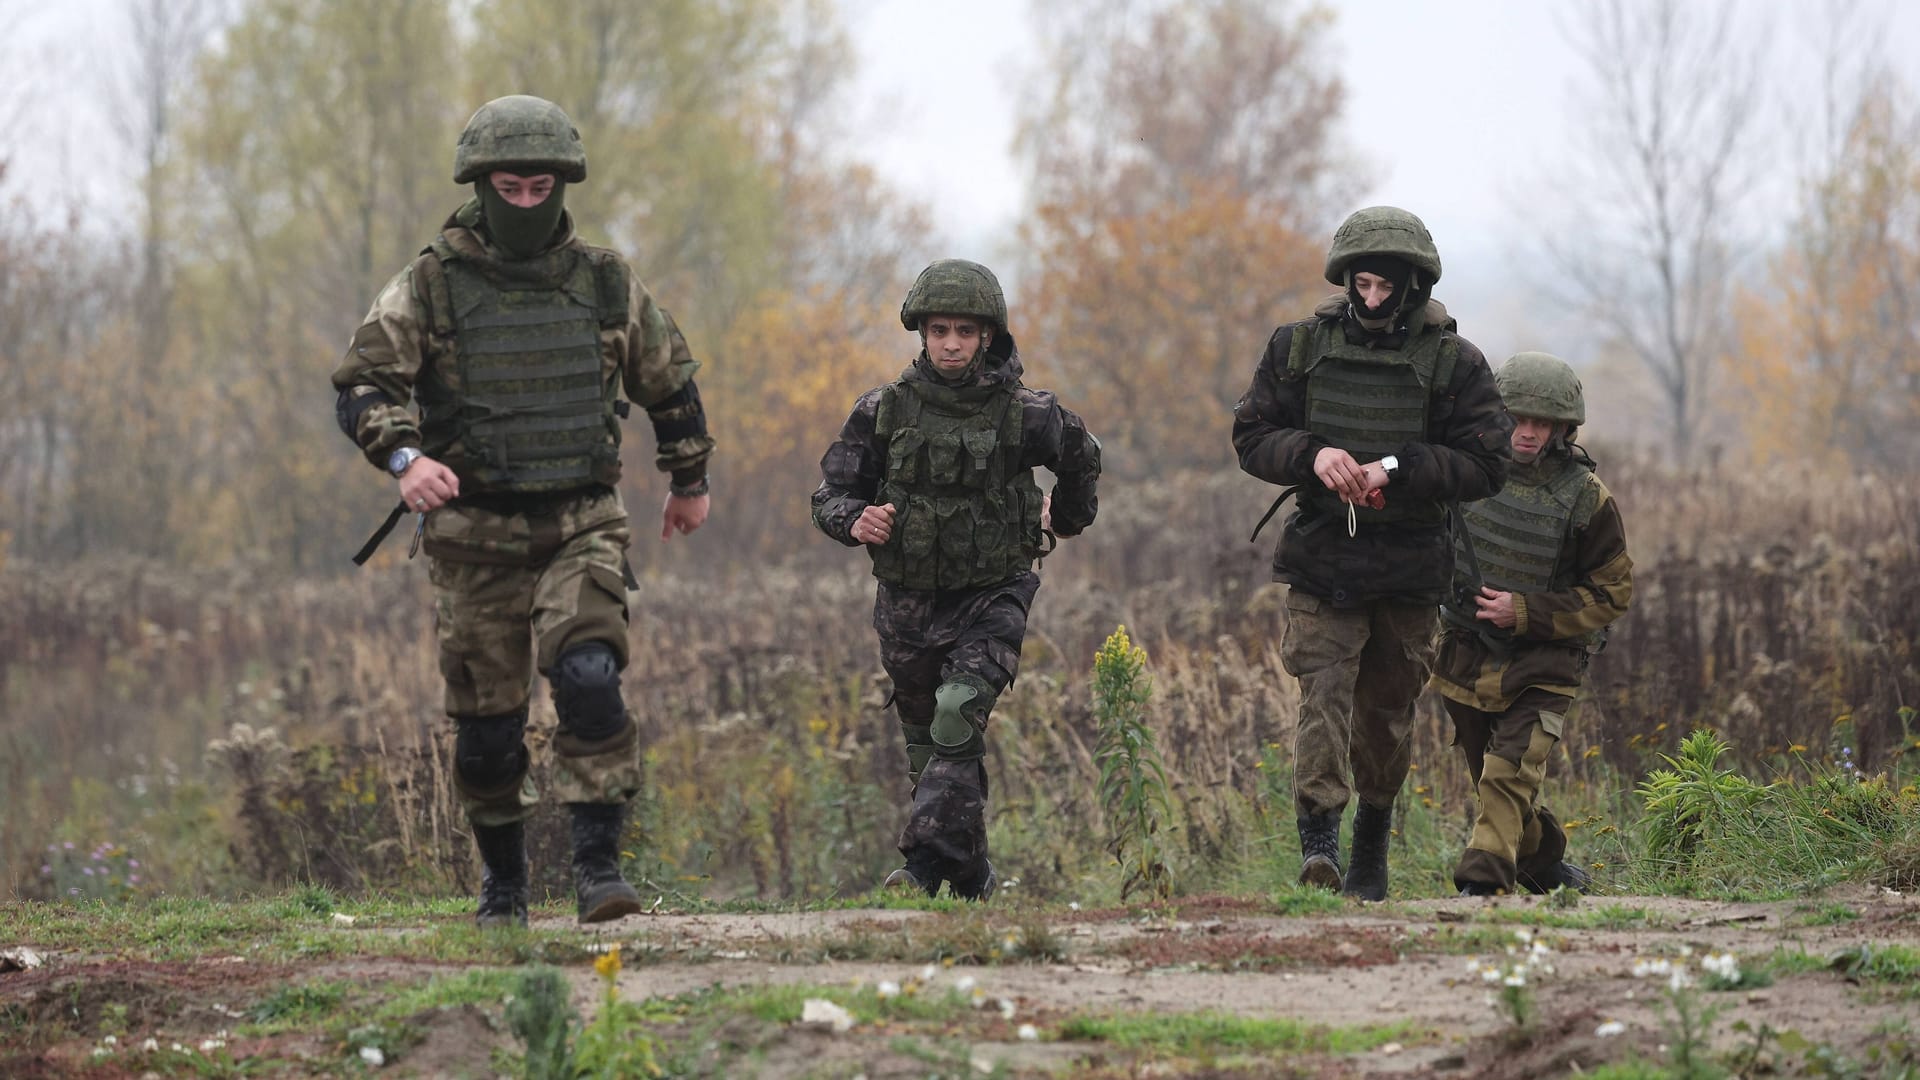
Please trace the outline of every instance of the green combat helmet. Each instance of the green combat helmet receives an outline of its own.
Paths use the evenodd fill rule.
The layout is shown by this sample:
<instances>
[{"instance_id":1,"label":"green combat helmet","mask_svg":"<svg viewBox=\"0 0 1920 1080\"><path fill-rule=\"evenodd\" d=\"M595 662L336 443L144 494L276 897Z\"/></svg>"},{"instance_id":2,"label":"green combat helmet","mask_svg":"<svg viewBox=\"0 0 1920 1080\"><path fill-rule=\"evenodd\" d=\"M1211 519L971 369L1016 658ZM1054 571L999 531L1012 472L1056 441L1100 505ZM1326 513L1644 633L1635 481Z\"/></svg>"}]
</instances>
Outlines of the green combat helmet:
<instances>
[{"instance_id":1,"label":"green combat helmet","mask_svg":"<svg viewBox=\"0 0 1920 1080\"><path fill-rule=\"evenodd\" d=\"M1007 306L1001 286L993 272L978 263L956 259L943 259L935 262L922 271L910 289L901 309L901 321L908 331L919 330L923 317L936 314L973 316L990 322L1001 332L1007 328Z\"/></svg>"},{"instance_id":2,"label":"green combat helmet","mask_svg":"<svg viewBox=\"0 0 1920 1080\"><path fill-rule=\"evenodd\" d=\"M1573 370L1565 361L1544 352L1522 352L1511 357L1496 374L1496 385L1508 411L1513 415L1553 421L1563 421L1578 426L1584 423L1584 396L1581 382Z\"/></svg>"},{"instance_id":3,"label":"green combat helmet","mask_svg":"<svg viewBox=\"0 0 1920 1080\"><path fill-rule=\"evenodd\" d=\"M1344 288L1348 284L1345 277L1348 266L1354 259L1367 255L1393 256L1402 259L1419 271L1424 279L1420 284L1428 288L1441 277L1441 261L1430 234L1421 219L1406 210L1389 206L1376 206L1355 211L1337 230L1326 259L1324 275L1327 282Z\"/></svg>"},{"instance_id":4,"label":"green combat helmet","mask_svg":"<svg viewBox=\"0 0 1920 1080\"><path fill-rule=\"evenodd\" d=\"M467 184L497 170L533 167L553 173L567 183L580 183L587 176L586 154L578 131L558 104L530 95L512 95L491 100L476 111L460 136L455 151L454 182Z\"/></svg>"}]
</instances>

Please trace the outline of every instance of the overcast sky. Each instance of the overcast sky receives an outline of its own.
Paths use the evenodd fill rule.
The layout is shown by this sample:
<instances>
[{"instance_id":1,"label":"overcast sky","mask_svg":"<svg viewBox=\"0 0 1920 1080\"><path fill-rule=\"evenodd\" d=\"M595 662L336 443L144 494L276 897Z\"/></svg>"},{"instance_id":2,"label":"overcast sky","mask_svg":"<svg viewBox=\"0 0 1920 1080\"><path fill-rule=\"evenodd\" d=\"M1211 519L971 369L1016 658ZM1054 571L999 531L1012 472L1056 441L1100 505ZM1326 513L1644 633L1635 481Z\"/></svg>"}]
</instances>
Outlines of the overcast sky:
<instances>
[{"instance_id":1,"label":"overcast sky","mask_svg":"<svg viewBox=\"0 0 1920 1080\"><path fill-rule=\"evenodd\" d=\"M1576 113L1570 102L1582 71L1560 28L1577 0L1367 0L1334 8L1335 65L1350 89L1345 136L1363 157L1373 184L1355 206L1386 201L1420 213L1434 234L1447 270L1438 293L1489 355L1538 346L1538 303L1517 295L1512 283L1537 273L1528 250L1529 204L1555 198L1553 161L1571 152ZM1016 107L1023 73L1033 70L1028 0L839 0L858 52L859 68L845 129L855 136L854 152L872 161L901 191L932 206L948 242L945 252L1006 266L1023 204L1022 173L1011 153ZM34 73L25 90L35 109L5 137L73 182L62 189L78 202L99 206L116 198L127 178L92 87L103 71L92 28L120 25L119 0L72 0L55 8L26 0L0 0L0 16L12 30L0 47L0 64ZM1823 0L1738 0L1743 23L1773 25L1777 76L1759 107L1778 128L1786 97L1812 93L1814 23L1833 6ZM1863 48L1876 41L1888 57L1920 55L1920 4L1864 0L1872 19L1853 30ZM1790 191L1782 185L1755 213L1784 221Z\"/></svg>"}]
</instances>

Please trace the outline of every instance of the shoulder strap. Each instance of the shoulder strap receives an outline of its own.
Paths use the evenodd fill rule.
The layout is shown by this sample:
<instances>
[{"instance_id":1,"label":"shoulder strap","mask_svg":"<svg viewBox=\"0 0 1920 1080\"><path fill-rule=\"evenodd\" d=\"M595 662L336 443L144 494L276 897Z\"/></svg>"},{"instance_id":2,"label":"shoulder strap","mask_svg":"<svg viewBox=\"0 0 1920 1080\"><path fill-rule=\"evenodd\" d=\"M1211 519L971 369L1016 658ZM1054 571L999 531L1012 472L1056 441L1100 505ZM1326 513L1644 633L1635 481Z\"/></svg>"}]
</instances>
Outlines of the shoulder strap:
<instances>
[{"instance_id":1,"label":"shoulder strap","mask_svg":"<svg viewBox=\"0 0 1920 1080\"><path fill-rule=\"evenodd\" d=\"M458 257L443 238L436 238L415 260L414 269L419 278L418 286L425 304L428 334L441 338L451 333L454 325L452 300L444 263Z\"/></svg>"}]
</instances>

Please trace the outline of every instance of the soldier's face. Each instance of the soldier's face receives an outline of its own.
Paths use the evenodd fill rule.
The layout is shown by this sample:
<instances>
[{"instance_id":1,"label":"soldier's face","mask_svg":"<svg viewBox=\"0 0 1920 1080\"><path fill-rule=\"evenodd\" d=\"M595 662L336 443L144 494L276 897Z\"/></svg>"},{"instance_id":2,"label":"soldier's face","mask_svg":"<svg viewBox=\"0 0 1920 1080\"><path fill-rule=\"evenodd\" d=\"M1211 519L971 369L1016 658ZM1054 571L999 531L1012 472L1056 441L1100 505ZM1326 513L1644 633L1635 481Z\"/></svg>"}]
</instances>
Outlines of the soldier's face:
<instances>
[{"instance_id":1,"label":"soldier's face","mask_svg":"<svg viewBox=\"0 0 1920 1080\"><path fill-rule=\"evenodd\" d=\"M1515 428L1511 438L1512 453L1515 460L1524 463L1531 463L1551 443L1559 426L1558 422L1538 418L1514 416Z\"/></svg>"},{"instance_id":2,"label":"soldier's face","mask_svg":"<svg viewBox=\"0 0 1920 1080\"><path fill-rule=\"evenodd\" d=\"M962 374L972 362L978 352L991 342L991 329L973 318L935 315L924 318L922 324L928 356L938 371L944 375Z\"/></svg>"},{"instance_id":3,"label":"soldier's face","mask_svg":"<svg viewBox=\"0 0 1920 1080\"><path fill-rule=\"evenodd\" d=\"M524 176L504 171L497 171L490 174L490 182L498 195L509 204L525 209L540 205L551 195L555 187L556 177L552 174L539 174L531 176Z\"/></svg>"},{"instance_id":4,"label":"soldier's face","mask_svg":"<svg viewBox=\"0 0 1920 1080\"><path fill-rule=\"evenodd\" d=\"M1353 275L1353 288L1369 311L1381 311L1393 295L1394 283L1386 277L1363 271Z\"/></svg>"}]
</instances>

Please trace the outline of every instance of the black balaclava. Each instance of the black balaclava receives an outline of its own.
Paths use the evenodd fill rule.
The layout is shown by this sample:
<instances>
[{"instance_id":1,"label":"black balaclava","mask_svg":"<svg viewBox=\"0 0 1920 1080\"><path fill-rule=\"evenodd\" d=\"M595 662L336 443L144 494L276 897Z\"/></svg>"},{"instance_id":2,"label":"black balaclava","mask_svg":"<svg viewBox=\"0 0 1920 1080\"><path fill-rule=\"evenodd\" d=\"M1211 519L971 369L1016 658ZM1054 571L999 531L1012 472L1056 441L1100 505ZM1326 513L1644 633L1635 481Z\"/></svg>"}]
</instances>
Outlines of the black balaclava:
<instances>
[{"instance_id":1,"label":"black balaclava","mask_svg":"<svg viewBox=\"0 0 1920 1080\"><path fill-rule=\"evenodd\" d=\"M499 195L488 178L484 177L474 183L481 202L483 219L492 242L507 256L517 259L531 258L547 249L559 227L564 208L565 181L556 178L552 192L540 204L525 208L514 205Z\"/></svg>"},{"instance_id":2,"label":"black balaclava","mask_svg":"<svg viewBox=\"0 0 1920 1080\"><path fill-rule=\"evenodd\" d=\"M1371 328L1390 328L1406 308L1411 295L1420 283L1415 281L1416 269L1405 260L1390 255L1368 254L1354 258L1348 265L1345 274L1348 299L1356 318ZM1393 284L1393 291L1386 304L1379 308L1370 308L1364 302L1354 284L1355 276L1360 273L1369 273L1385 278Z\"/></svg>"}]
</instances>

